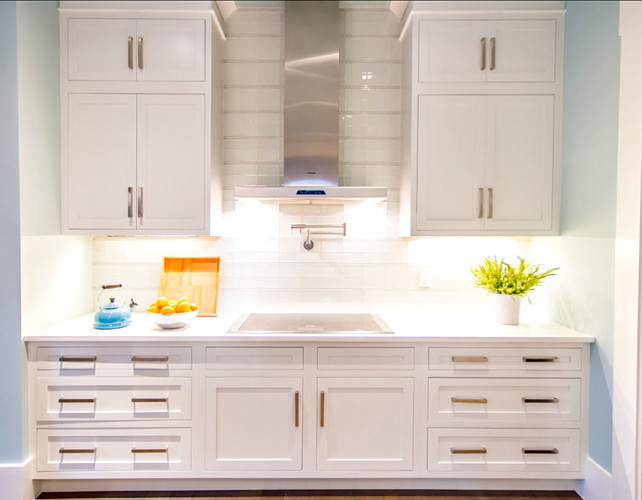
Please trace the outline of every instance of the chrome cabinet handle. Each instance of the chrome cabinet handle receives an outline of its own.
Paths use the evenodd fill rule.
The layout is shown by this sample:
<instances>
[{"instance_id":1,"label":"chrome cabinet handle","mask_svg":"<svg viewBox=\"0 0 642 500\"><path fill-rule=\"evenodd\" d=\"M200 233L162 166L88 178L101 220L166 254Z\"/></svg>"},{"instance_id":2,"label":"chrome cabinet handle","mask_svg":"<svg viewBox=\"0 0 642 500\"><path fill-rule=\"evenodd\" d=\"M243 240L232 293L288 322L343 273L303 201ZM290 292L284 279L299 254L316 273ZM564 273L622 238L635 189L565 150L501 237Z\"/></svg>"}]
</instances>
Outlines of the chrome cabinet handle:
<instances>
[{"instance_id":1,"label":"chrome cabinet handle","mask_svg":"<svg viewBox=\"0 0 642 500\"><path fill-rule=\"evenodd\" d=\"M138 187L137 190L138 190L137 203L137 212L139 220L139 222L142 226L143 222L143 187Z\"/></svg>"},{"instance_id":2,"label":"chrome cabinet handle","mask_svg":"<svg viewBox=\"0 0 642 500\"><path fill-rule=\"evenodd\" d=\"M484 210L484 188L479 188L478 190L479 198L478 213L478 217L479 219L483 218Z\"/></svg>"},{"instance_id":3,"label":"chrome cabinet handle","mask_svg":"<svg viewBox=\"0 0 642 500\"><path fill-rule=\"evenodd\" d=\"M557 398L529 398L523 397L522 400L523 403L544 404L552 404L559 403L559 399Z\"/></svg>"},{"instance_id":4,"label":"chrome cabinet handle","mask_svg":"<svg viewBox=\"0 0 642 500\"><path fill-rule=\"evenodd\" d=\"M489 399L485 398L461 398L451 397L451 402L454 403L460 403L481 404L487 404Z\"/></svg>"},{"instance_id":5,"label":"chrome cabinet handle","mask_svg":"<svg viewBox=\"0 0 642 500\"><path fill-rule=\"evenodd\" d=\"M93 454L97 453L95 448L81 449L72 449L60 448L59 450L59 454Z\"/></svg>"},{"instance_id":6,"label":"chrome cabinet handle","mask_svg":"<svg viewBox=\"0 0 642 500\"><path fill-rule=\"evenodd\" d=\"M482 37L481 40L481 68L480 68L482 71L486 69L486 37Z\"/></svg>"},{"instance_id":7,"label":"chrome cabinet handle","mask_svg":"<svg viewBox=\"0 0 642 500\"><path fill-rule=\"evenodd\" d=\"M128 207L127 214L128 218L132 219L133 217L133 187L128 187Z\"/></svg>"},{"instance_id":8,"label":"chrome cabinet handle","mask_svg":"<svg viewBox=\"0 0 642 500\"><path fill-rule=\"evenodd\" d=\"M96 402L96 398L59 398L58 402L62 404L67 403L94 403Z\"/></svg>"},{"instance_id":9,"label":"chrome cabinet handle","mask_svg":"<svg viewBox=\"0 0 642 500\"><path fill-rule=\"evenodd\" d=\"M559 450L557 448L547 449L532 449L522 448L522 453L525 454L559 454Z\"/></svg>"},{"instance_id":10,"label":"chrome cabinet handle","mask_svg":"<svg viewBox=\"0 0 642 500\"><path fill-rule=\"evenodd\" d=\"M325 403L325 395L324 391L320 391L320 427L324 427L325 421L324 423Z\"/></svg>"},{"instance_id":11,"label":"chrome cabinet handle","mask_svg":"<svg viewBox=\"0 0 642 500\"><path fill-rule=\"evenodd\" d=\"M137 53L138 59L138 68L139 70L143 70L143 37L138 37L138 55Z\"/></svg>"},{"instance_id":12,"label":"chrome cabinet handle","mask_svg":"<svg viewBox=\"0 0 642 500\"><path fill-rule=\"evenodd\" d=\"M294 396L295 416L295 427L299 427L299 391L295 391Z\"/></svg>"},{"instance_id":13,"label":"chrome cabinet handle","mask_svg":"<svg viewBox=\"0 0 642 500\"><path fill-rule=\"evenodd\" d=\"M492 219L493 217L493 188L488 188L489 205L488 214L488 219Z\"/></svg>"},{"instance_id":14,"label":"chrome cabinet handle","mask_svg":"<svg viewBox=\"0 0 642 500\"><path fill-rule=\"evenodd\" d=\"M131 402L134 403L168 403L168 397L154 398L141 398L133 397L135 398L131 398Z\"/></svg>"},{"instance_id":15,"label":"chrome cabinet handle","mask_svg":"<svg viewBox=\"0 0 642 500\"><path fill-rule=\"evenodd\" d=\"M528 363L553 363L558 362L560 361L559 357L554 356L552 357L526 357L526 356L522 358L523 362Z\"/></svg>"},{"instance_id":16,"label":"chrome cabinet handle","mask_svg":"<svg viewBox=\"0 0 642 500\"><path fill-rule=\"evenodd\" d=\"M484 356L453 356L452 358L452 362L457 363L470 363L474 362L481 363L486 363L489 361L488 357Z\"/></svg>"},{"instance_id":17,"label":"chrome cabinet handle","mask_svg":"<svg viewBox=\"0 0 642 500\"><path fill-rule=\"evenodd\" d=\"M139 362L168 362L169 358L168 356L159 356L155 357L151 356L147 357L143 356L132 356L130 361L134 363Z\"/></svg>"},{"instance_id":18,"label":"chrome cabinet handle","mask_svg":"<svg viewBox=\"0 0 642 500\"><path fill-rule=\"evenodd\" d=\"M133 64L133 37L129 36L128 39L128 67L130 70L134 69Z\"/></svg>"},{"instance_id":19,"label":"chrome cabinet handle","mask_svg":"<svg viewBox=\"0 0 642 500\"><path fill-rule=\"evenodd\" d=\"M485 448L473 449L462 449L450 448L451 454L487 454L487 449Z\"/></svg>"},{"instance_id":20,"label":"chrome cabinet handle","mask_svg":"<svg viewBox=\"0 0 642 500\"><path fill-rule=\"evenodd\" d=\"M137 454L144 454L163 453L168 453L168 448L132 448L130 453Z\"/></svg>"},{"instance_id":21,"label":"chrome cabinet handle","mask_svg":"<svg viewBox=\"0 0 642 500\"><path fill-rule=\"evenodd\" d=\"M72 357L63 356L59 357L59 362L96 362L97 358L96 356L88 357Z\"/></svg>"},{"instance_id":22,"label":"chrome cabinet handle","mask_svg":"<svg viewBox=\"0 0 642 500\"><path fill-rule=\"evenodd\" d=\"M497 38L493 37L490 39L491 49L491 64L489 69L492 71L495 70L496 66L496 39Z\"/></svg>"}]
</instances>

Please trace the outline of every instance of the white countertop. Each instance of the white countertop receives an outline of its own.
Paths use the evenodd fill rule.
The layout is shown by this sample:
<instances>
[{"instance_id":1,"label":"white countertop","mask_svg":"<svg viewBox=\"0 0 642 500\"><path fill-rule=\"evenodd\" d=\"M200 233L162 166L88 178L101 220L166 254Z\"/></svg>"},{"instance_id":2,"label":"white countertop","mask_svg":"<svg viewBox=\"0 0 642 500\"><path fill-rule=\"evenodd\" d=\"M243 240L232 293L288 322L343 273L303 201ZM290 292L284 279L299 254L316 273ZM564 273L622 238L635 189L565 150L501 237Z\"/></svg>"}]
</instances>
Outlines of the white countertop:
<instances>
[{"instance_id":1,"label":"white countertop","mask_svg":"<svg viewBox=\"0 0 642 500\"><path fill-rule=\"evenodd\" d=\"M132 324L124 328L109 330L97 330L93 328L93 314L88 314L24 336L24 342L175 342L285 342L353 342L361 340L381 342L397 342L407 340L445 341L470 339L485 342L498 342L504 340L521 340L532 342L593 343L594 337L551 323L526 323L515 326L501 325L492 322L487 316L462 311L423 313L379 313L380 317L390 326L395 334L321 334L317 333L275 334L227 334L227 330L240 318L241 314L225 313L215 317L198 317L190 326L172 330L164 330L156 327L144 313L135 313L132 317Z\"/></svg>"}]
</instances>

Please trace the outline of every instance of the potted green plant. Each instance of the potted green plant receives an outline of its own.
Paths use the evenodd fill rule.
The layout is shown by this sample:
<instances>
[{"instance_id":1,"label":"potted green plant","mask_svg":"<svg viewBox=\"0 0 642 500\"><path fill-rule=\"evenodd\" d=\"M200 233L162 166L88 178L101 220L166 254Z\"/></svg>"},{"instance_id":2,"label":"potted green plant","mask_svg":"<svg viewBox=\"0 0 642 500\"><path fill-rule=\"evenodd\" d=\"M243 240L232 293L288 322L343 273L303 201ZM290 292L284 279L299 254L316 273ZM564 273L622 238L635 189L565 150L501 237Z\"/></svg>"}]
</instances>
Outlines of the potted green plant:
<instances>
[{"instance_id":1,"label":"potted green plant","mask_svg":"<svg viewBox=\"0 0 642 500\"><path fill-rule=\"evenodd\" d=\"M488 291L491 305L496 321L502 324L518 324L522 296L526 298L528 293L541 284L544 279L554 275L559 268L554 268L541 272L539 265L532 264L519 257L517 265L512 265L503 259L498 261L497 256L485 258L482 263L471 268L475 285Z\"/></svg>"}]
</instances>

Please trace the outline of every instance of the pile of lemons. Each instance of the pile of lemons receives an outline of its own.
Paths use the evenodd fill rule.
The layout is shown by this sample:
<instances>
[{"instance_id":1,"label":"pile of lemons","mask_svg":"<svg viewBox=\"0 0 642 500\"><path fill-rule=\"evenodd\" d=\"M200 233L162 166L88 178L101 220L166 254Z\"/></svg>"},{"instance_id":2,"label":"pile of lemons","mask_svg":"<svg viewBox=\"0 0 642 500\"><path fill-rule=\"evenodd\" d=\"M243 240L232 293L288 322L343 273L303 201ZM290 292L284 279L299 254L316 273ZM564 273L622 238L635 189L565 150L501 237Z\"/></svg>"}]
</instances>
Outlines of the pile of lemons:
<instances>
[{"instance_id":1,"label":"pile of lemons","mask_svg":"<svg viewBox=\"0 0 642 500\"><path fill-rule=\"evenodd\" d=\"M181 297L178 301L169 300L165 297L159 297L156 301L151 304L147 310L147 312L164 314L183 313L198 310L198 305L191 302L189 298L185 297Z\"/></svg>"}]
</instances>

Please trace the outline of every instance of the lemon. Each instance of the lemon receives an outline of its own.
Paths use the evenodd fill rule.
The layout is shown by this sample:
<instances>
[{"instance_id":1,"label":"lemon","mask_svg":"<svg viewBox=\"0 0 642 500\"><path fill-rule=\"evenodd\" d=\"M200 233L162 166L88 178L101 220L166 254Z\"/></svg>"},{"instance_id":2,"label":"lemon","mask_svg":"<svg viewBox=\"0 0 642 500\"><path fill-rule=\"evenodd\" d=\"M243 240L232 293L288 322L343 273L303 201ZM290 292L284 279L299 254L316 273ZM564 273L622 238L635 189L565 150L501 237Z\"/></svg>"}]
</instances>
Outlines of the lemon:
<instances>
[{"instance_id":1,"label":"lemon","mask_svg":"<svg viewBox=\"0 0 642 500\"><path fill-rule=\"evenodd\" d=\"M191 303L190 306L191 311L193 311L198 310L199 306L197 304Z\"/></svg>"},{"instance_id":2,"label":"lemon","mask_svg":"<svg viewBox=\"0 0 642 500\"><path fill-rule=\"evenodd\" d=\"M190 312L191 308L189 301L182 301L177 304L176 308L176 312L179 313Z\"/></svg>"},{"instance_id":3,"label":"lemon","mask_svg":"<svg viewBox=\"0 0 642 500\"><path fill-rule=\"evenodd\" d=\"M156 302L156 306L161 308L166 306L169 305L169 302L167 298L165 297L159 297Z\"/></svg>"},{"instance_id":4,"label":"lemon","mask_svg":"<svg viewBox=\"0 0 642 500\"><path fill-rule=\"evenodd\" d=\"M167 305L160 309L160 314L171 314L175 313L175 309L173 306Z\"/></svg>"}]
</instances>

